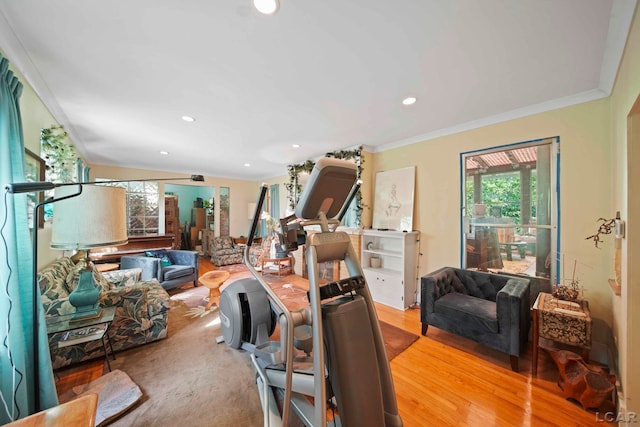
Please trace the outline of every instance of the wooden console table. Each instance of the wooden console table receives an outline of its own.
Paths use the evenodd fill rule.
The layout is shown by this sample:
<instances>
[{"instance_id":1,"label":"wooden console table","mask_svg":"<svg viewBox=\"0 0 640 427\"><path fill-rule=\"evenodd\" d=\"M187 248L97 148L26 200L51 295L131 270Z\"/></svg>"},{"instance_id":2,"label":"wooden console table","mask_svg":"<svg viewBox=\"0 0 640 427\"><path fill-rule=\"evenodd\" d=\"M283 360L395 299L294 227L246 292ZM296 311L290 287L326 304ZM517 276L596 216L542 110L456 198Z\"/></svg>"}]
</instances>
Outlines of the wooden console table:
<instances>
[{"instance_id":1,"label":"wooden console table","mask_svg":"<svg viewBox=\"0 0 640 427\"><path fill-rule=\"evenodd\" d=\"M540 292L532 308L533 332L532 376L537 376L538 355L540 344L540 340L543 339L581 349L583 359L588 363L591 344L591 327L592 321L587 300L579 300L575 302L560 300L547 293Z\"/></svg>"}]
</instances>

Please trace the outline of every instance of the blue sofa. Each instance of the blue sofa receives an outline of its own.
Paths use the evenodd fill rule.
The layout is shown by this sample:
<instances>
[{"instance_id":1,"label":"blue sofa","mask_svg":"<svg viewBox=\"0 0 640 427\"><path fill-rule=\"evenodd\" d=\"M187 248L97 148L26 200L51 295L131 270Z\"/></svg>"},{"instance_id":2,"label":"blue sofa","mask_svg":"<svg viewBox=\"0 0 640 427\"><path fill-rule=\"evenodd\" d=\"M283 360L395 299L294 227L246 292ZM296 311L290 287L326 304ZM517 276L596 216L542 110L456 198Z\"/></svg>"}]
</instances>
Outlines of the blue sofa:
<instances>
[{"instance_id":1,"label":"blue sofa","mask_svg":"<svg viewBox=\"0 0 640 427\"><path fill-rule=\"evenodd\" d=\"M527 341L530 322L530 285L528 279L497 274L449 267L444 267L421 277L421 312L422 334L426 335L429 324L439 328L509 354L512 370L518 372L518 359Z\"/></svg>"},{"instance_id":2,"label":"blue sofa","mask_svg":"<svg viewBox=\"0 0 640 427\"><path fill-rule=\"evenodd\" d=\"M162 257L147 256L143 254L122 256L120 266L121 269L141 268L142 272L141 280L145 280L156 279L165 290L168 290L189 282L193 282L195 288L198 284L199 254L197 251L178 250L163 250L168 256L172 265L163 266Z\"/></svg>"}]
</instances>

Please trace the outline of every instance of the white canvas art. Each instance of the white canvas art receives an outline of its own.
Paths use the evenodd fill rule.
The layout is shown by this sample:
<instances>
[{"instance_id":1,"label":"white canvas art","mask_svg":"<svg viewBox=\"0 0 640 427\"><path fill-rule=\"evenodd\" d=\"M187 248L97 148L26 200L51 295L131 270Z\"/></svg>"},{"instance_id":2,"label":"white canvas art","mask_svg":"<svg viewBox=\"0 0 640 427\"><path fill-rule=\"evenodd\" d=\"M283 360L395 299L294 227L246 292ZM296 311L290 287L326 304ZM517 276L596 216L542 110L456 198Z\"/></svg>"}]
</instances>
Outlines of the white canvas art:
<instances>
[{"instance_id":1,"label":"white canvas art","mask_svg":"<svg viewBox=\"0 0 640 427\"><path fill-rule=\"evenodd\" d=\"M373 228L384 230L412 231L413 227L413 213L415 178L415 166L380 172L376 173L375 188L375 194L373 214Z\"/></svg>"}]
</instances>

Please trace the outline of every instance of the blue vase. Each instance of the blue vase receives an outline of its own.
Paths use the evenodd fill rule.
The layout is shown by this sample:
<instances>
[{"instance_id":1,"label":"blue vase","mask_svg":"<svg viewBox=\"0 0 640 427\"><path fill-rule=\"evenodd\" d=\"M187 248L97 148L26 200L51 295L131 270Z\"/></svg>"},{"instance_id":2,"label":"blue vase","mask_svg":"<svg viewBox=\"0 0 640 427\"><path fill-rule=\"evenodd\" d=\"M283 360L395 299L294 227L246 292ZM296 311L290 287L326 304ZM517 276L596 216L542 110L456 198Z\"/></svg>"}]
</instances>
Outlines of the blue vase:
<instances>
[{"instance_id":1,"label":"blue vase","mask_svg":"<svg viewBox=\"0 0 640 427\"><path fill-rule=\"evenodd\" d=\"M93 271L89 269L81 271L78 283L75 289L69 296L69 302L76 308L76 312L73 316L73 318L79 318L95 316L99 314L100 309L98 303L97 304L100 294L100 290L96 285L93 276Z\"/></svg>"}]
</instances>

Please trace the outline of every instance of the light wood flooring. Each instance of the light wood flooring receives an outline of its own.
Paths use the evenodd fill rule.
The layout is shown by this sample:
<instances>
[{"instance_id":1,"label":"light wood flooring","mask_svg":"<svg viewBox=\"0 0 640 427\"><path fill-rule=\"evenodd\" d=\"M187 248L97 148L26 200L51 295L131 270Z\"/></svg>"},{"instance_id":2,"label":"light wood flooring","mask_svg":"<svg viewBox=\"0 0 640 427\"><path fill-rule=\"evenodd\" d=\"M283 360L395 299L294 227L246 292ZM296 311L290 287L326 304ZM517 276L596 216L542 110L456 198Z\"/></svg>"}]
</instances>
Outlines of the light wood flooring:
<instances>
[{"instance_id":1,"label":"light wood flooring","mask_svg":"<svg viewBox=\"0 0 640 427\"><path fill-rule=\"evenodd\" d=\"M605 412L614 410L611 402L598 411L582 409L578 403L564 399L556 382L558 375L556 367L545 352L541 351L537 377L531 377L531 348L530 344L520 361L520 373L510 371L509 356L432 327L411 346L391 361L391 365L399 410L405 426L599 426L614 425L604 422ZM95 361L56 371L56 376L59 395L73 386L86 383L100 376L103 369L103 361ZM403 311L376 304L379 319L419 335L421 327L418 308ZM215 269L208 259L201 258L200 274ZM305 284L305 279L292 275L286 278L294 284Z\"/></svg>"}]
</instances>

